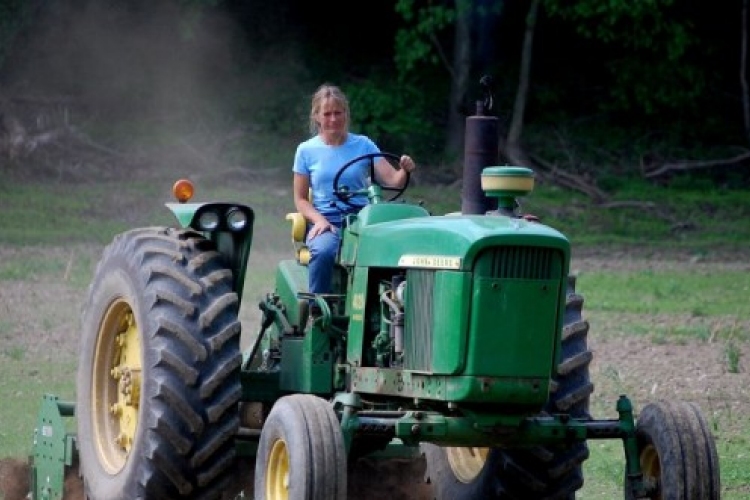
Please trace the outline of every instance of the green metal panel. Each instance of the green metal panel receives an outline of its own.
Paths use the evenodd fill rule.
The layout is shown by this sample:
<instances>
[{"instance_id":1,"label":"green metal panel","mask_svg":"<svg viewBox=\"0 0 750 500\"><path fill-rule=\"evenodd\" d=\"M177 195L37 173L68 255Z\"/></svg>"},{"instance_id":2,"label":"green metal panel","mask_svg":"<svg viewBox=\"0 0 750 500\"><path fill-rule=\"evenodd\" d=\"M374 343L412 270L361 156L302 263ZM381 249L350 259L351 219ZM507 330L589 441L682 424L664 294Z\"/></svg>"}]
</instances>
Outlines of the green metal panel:
<instances>
[{"instance_id":1,"label":"green metal panel","mask_svg":"<svg viewBox=\"0 0 750 500\"><path fill-rule=\"evenodd\" d=\"M362 367L352 369L351 374L352 388L355 392L395 396L409 398L464 403L494 403L503 402L505 413L527 413L540 410L547 399L550 380L544 379L517 377L513 378L433 375L398 369Z\"/></svg>"},{"instance_id":2,"label":"green metal panel","mask_svg":"<svg viewBox=\"0 0 750 500\"><path fill-rule=\"evenodd\" d=\"M505 217L471 216L433 216L400 220L387 223L376 224L359 228L356 262L358 266L391 267L404 266L402 257L410 255L423 256L440 256L459 259L459 270L470 270L476 255L486 248L501 246L536 247L545 247L556 248L566 255L570 252L568 239L559 232L544 225L523 220ZM440 262L426 267L453 267Z\"/></svg>"},{"instance_id":3,"label":"green metal panel","mask_svg":"<svg viewBox=\"0 0 750 500\"><path fill-rule=\"evenodd\" d=\"M182 228L186 228L190 227L193 217L198 209L206 203L164 203L174 214Z\"/></svg>"},{"instance_id":4,"label":"green metal panel","mask_svg":"<svg viewBox=\"0 0 750 500\"><path fill-rule=\"evenodd\" d=\"M281 352L282 350L280 385L281 391L326 394L332 393L333 366L334 362L330 338L324 333L320 332L316 327L303 336L286 336L281 339Z\"/></svg>"},{"instance_id":5,"label":"green metal panel","mask_svg":"<svg viewBox=\"0 0 750 500\"><path fill-rule=\"evenodd\" d=\"M356 265L356 261L357 251L359 247L359 236L357 231L353 231L354 228L349 227L342 232L342 240L339 252L339 261L342 266L349 267Z\"/></svg>"},{"instance_id":6,"label":"green metal panel","mask_svg":"<svg viewBox=\"0 0 750 500\"><path fill-rule=\"evenodd\" d=\"M63 498L64 486L65 467L73 464L75 437L66 433L65 425L62 416L74 416L74 404L59 401L56 396L44 395L34 431L31 472L32 486L32 499L37 500L55 500Z\"/></svg>"},{"instance_id":7,"label":"green metal panel","mask_svg":"<svg viewBox=\"0 0 750 500\"><path fill-rule=\"evenodd\" d=\"M436 305L433 316L434 322L432 372L443 374L457 374L463 370L466 353L467 343L469 310L471 303L472 274L463 272L437 271L435 275L434 301Z\"/></svg>"},{"instance_id":8,"label":"green metal panel","mask_svg":"<svg viewBox=\"0 0 750 500\"><path fill-rule=\"evenodd\" d=\"M368 281L368 269L358 267L354 269L353 275L352 286L348 296L347 310L350 318L347 340L347 362L354 366L361 366L364 351L364 347L363 343L364 339L365 313Z\"/></svg>"},{"instance_id":9,"label":"green metal panel","mask_svg":"<svg viewBox=\"0 0 750 500\"><path fill-rule=\"evenodd\" d=\"M357 250L359 246L359 235L364 227L391 221L421 217L429 217L429 212L421 206L408 204L392 203L379 203L365 206L358 214L348 216L347 223L349 230L345 232L340 252L340 263L344 266L354 266L357 262Z\"/></svg>"},{"instance_id":10,"label":"green metal panel","mask_svg":"<svg viewBox=\"0 0 750 500\"><path fill-rule=\"evenodd\" d=\"M381 203L365 206L357 215L357 219L362 227L375 224L397 220L431 216L425 208L417 205L396 203Z\"/></svg>"},{"instance_id":11,"label":"green metal panel","mask_svg":"<svg viewBox=\"0 0 750 500\"><path fill-rule=\"evenodd\" d=\"M286 315L290 323L299 327L303 327L300 320L304 321L305 317L306 304L304 304L305 299L301 299L297 297L298 292L306 292L308 289L308 270L306 266L302 266L295 260L284 260L279 263L276 273L276 291L282 303L286 305Z\"/></svg>"},{"instance_id":12,"label":"green metal panel","mask_svg":"<svg viewBox=\"0 0 750 500\"><path fill-rule=\"evenodd\" d=\"M520 447L529 448L542 445L561 445L568 449L574 442L581 442L597 434L606 439L618 438L623 434L617 421L611 421L606 430L601 428L591 432L598 424L594 422L572 419L562 415L525 417L521 414L510 414L506 412L490 412L476 413L466 412L464 416L453 416L427 411L410 411L396 421L395 435L408 445L420 442L430 442L446 446L491 447ZM638 475L639 469L634 474Z\"/></svg>"},{"instance_id":13,"label":"green metal panel","mask_svg":"<svg viewBox=\"0 0 750 500\"><path fill-rule=\"evenodd\" d=\"M469 342L465 374L469 375L518 378L523 377L546 379L551 376L557 331L559 282L552 280L536 280L532 281L494 278L477 278L474 285L472 313L471 317L472 333Z\"/></svg>"}]
</instances>

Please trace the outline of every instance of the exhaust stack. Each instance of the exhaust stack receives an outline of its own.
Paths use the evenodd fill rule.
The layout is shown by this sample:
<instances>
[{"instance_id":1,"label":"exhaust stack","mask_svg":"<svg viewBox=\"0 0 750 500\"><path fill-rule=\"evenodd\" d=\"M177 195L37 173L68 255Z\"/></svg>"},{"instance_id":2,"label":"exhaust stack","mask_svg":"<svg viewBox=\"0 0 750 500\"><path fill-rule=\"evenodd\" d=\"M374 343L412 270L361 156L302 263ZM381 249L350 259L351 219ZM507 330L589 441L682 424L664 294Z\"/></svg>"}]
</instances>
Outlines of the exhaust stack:
<instances>
[{"instance_id":1,"label":"exhaust stack","mask_svg":"<svg viewBox=\"0 0 750 500\"><path fill-rule=\"evenodd\" d=\"M487 197L482 189L481 180L482 171L485 167L497 165L499 141L498 134L498 118L484 114L492 109L493 99L490 87L491 79L488 75L479 80L485 94L484 101L476 101L476 115L467 117L465 131L464 163L462 189L462 201L461 210L462 214L484 214L497 208L497 198Z\"/></svg>"}]
</instances>

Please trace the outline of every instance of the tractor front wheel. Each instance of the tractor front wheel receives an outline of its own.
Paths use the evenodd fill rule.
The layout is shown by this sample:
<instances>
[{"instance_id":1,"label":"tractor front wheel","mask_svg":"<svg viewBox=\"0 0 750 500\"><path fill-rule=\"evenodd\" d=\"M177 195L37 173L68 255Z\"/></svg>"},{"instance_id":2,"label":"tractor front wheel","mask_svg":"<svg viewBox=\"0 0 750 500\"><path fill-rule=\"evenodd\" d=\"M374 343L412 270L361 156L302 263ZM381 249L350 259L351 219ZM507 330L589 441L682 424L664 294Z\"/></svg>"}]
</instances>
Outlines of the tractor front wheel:
<instances>
[{"instance_id":1,"label":"tractor front wheel","mask_svg":"<svg viewBox=\"0 0 750 500\"><path fill-rule=\"evenodd\" d=\"M661 401L647 404L643 409L637 421L636 430L640 466L645 484L650 487L649 495L645 498L684 500L694 499L715 500L720 499L720 484L719 461L714 439L707 423L697 406L693 403ZM625 499L630 500L637 498L625 477Z\"/></svg>"},{"instance_id":2,"label":"tractor front wheel","mask_svg":"<svg viewBox=\"0 0 750 500\"><path fill-rule=\"evenodd\" d=\"M138 498L219 498L230 479L235 453L233 438L239 427L240 368L238 298L232 289L232 273L211 243L196 232L161 228L132 230L117 236L105 250L94 275L83 315L77 386L78 442L80 466L87 498L94 500L130 500Z\"/></svg>"},{"instance_id":3,"label":"tractor front wheel","mask_svg":"<svg viewBox=\"0 0 750 500\"><path fill-rule=\"evenodd\" d=\"M263 426L256 461L254 493L256 500L345 500L347 495L347 473L346 452L339 422L330 404L317 396L301 394L284 396L274 404Z\"/></svg>"}]
</instances>

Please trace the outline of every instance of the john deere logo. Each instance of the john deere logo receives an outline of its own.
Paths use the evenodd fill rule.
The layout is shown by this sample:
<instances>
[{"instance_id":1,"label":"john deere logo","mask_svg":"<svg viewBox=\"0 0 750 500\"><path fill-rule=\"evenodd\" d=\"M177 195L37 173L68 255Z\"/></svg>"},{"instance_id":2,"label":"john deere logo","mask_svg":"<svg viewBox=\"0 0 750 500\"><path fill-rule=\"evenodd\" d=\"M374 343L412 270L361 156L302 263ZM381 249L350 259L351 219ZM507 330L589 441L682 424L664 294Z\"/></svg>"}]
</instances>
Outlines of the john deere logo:
<instances>
[{"instance_id":1,"label":"john deere logo","mask_svg":"<svg viewBox=\"0 0 750 500\"><path fill-rule=\"evenodd\" d=\"M411 267L437 269L459 269L461 265L461 258L459 257L436 255L404 255L400 257L398 267Z\"/></svg>"}]
</instances>

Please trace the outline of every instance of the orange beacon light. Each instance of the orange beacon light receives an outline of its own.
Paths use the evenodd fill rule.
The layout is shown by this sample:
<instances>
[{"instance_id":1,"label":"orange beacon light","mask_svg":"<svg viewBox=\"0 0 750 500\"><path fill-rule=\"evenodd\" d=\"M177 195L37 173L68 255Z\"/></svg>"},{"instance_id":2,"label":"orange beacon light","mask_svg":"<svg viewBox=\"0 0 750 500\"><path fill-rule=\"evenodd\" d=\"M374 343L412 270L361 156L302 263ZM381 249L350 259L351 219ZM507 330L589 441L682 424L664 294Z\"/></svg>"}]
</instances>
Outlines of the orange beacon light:
<instances>
[{"instance_id":1,"label":"orange beacon light","mask_svg":"<svg viewBox=\"0 0 750 500\"><path fill-rule=\"evenodd\" d=\"M194 186L192 182L186 179L180 179L174 183L172 188L172 192L176 200L180 203L184 203L188 201L193 197L194 193Z\"/></svg>"}]
</instances>

